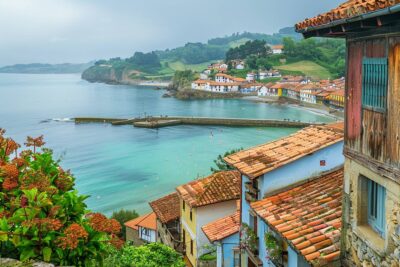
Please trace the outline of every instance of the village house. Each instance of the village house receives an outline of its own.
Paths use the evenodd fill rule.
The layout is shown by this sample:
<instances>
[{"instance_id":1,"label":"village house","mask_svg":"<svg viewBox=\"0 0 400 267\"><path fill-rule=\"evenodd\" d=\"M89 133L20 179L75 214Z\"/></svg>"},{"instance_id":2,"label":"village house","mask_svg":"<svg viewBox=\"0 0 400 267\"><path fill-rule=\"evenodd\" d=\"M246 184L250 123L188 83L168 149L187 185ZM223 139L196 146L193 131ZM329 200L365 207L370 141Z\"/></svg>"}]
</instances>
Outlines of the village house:
<instances>
[{"instance_id":1,"label":"village house","mask_svg":"<svg viewBox=\"0 0 400 267\"><path fill-rule=\"evenodd\" d=\"M236 211L234 214L224 217L208 224L202 227L203 232L204 232L210 242L211 243L216 246L217 261L216 264L217 267L240 267L240 251L239 244L240 212Z\"/></svg>"},{"instance_id":2,"label":"village house","mask_svg":"<svg viewBox=\"0 0 400 267\"><path fill-rule=\"evenodd\" d=\"M240 197L240 173L236 171L222 171L201 179L196 180L180 186L176 188L180 201L180 206L182 237L181 239L184 246L184 255L187 260L194 267L199 266L199 257L210 252L206 245L210 245L210 241L202 230L202 227L218 219L231 215L237 211L237 201Z\"/></svg>"},{"instance_id":3,"label":"village house","mask_svg":"<svg viewBox=\"0 0 400 267\"><path fill-rule=\"evenodd\" d=\"M335 108L344 109L345 103L345 91L344 89L340 89L330 93L328 98L329 100L329 104Z\"/></svg>"},{"instance_id":4,"label":"village house","mask_svg":"<svg viewBox=\"0 0 400 267\"><path fill-rule=\"evenodd\" d=\"M246 84L246 79L236 77L222 73L219 73L215 75L215 81L209 80L205 80L199 79L192 82L191 87L194 90L201 90L219 93L238 92L240 91L242 85Z\"/></svg>"},{"instance_id":5,"label":"village house","mask_svg":"<svg viewBox=\"0 0 400 267\"><path fill-rule=\"evenodd\" d=\"M257 74L252 72L248 73L247 73L246 77L246 81L250 83L254 82L257 78Z\"/></svg>"},{"instance_id":6,"label":"village house","mask_svg":"<svg viewBox=\"0 0 400 267\"><path fill-rule=\"evenodd\" d=\"M151 202L149 204L156 216L157 230L157 242L160 242L166 245L179 252L182 252L183 248L183 245L181 241L180 220L180 203L178 195L176 192L173 193Z\"/></svg>"},{"instance_id":7,"label":"village house","mask_svg":"<svg viewBox=\"0 0 400 267\"><path fill-rule=\"evenodd\" d=\"M306 37L345 37L347 46L345 105L345 121L346 125L344 155L345 155L342 230L342 266L398 266L400 258L400 124L399 116L400 112L399 100L400 96L400 2L383 0L357 1L352 0L329 12L296 24L297 31L302 33Z\"/></svg>"},{"instance_id":8,"label":"village house","mask_svg":"<svg viewBox=\"0 0 400 267\"><path fill-rule=\"evenodd\" d=\"M286 76L282 76L280 83L294 83L307 84L311 82L311 80L309 78L301 76L297 76L285 75Z\"/></svg>"},{"instance_id":9,"label":"village house","mask_svg":"<svg viewBox=\"0 0 400 267\"><path fill-rule=\"evenodd\" d=\"M321 91L321 87L320 89L319 85L310 83L311 84L303 85L300 91L300 101L312 104L317 104L317 96Z\"/></svg>"},{"instance_id":10,"label":"village house","mask_svg":"<svg viewBox=\"0 0 400 267\"><path fill-rule=\"evenodd\" d=\"M271 88L272 85L273 87L274 83L265 83L267 84L262 84L262 85L259 89L258 87L257 95L260 96L275 96L278 94L273 92L272 90L276 90Z\"/></svg>"},{"instance_id":11,"label":"village house","mask_svg":"<svg viewBox=\"0 0 400 267\"><path fill-rule=\"evenodd\" d=\"M210 70L214 70L218 72L225 73L228 69L228 65L224 63L218 62L219 63L214 63L208 66L209 71Z\"/></svg>"},{"instance_id":12,"label":"village house","mask_svg":"<svg viewBox=\"0 0 400 267\"><path fill-rule=\"evenodd\" d=\"M258 220L262 222L259 227L264 235L259 237L267 241L260 243L260 251L267 251L270 266L340 266L340 245L342 205L343 175L343 167L339 169L330 171L319 176L309 178L306 182L279 190L258 201L251 203L252 211L258 216Z\"/></svg>"},{"instance_id":13,"label":"village house","mask_svg":"<svg viewBox=\"0 0 400 267\"><path fill-rule=\"evenodd\" d=\"M287 97L294 100L299 100L300 98L300 91L302 87L303 86L299 83L286 83L282 85L284 86L282 87L286 88L287 92Z\"/></svg>"},{"instance_id":14,"label":"village house","mask_svg":"<svg viewBox=\"0 0 400 267\"><path fill-rule=\"evenodd\" d=\"M157 240L157 233L156 235L157 228L156 215L153 211L152 213L146 214L137 218L124 223L126 227L126 241L131 243L136 246L143 245L141 244L156 242Z\"/></svg>"},{"instance_id":15,"label":"village house","mask_svg":"<svg viewBox=\"0 0 400 267\"><path fill-rule=\"evenodd\" d=\"M272 53L275 54L282 54L283 52L284 46L282 45L273 45L272 47L271 45Z\"/></svg>"},{"instance_id":16,"label":"village house","mask_svg":"<svg viewBox=\"0 0 400 267\"><path fill-rule=\"evenodd\" d=\"M259 71L258 78L259 80L263 80L268 78L277 77L281 77L281 75L279 71L275 70L270 70L268 71Z\"/></svg>"},{"instance_id":17,"label":"village house","mask_svg":"<svg viewBox=\"0 0 400 267\"><path fill-rule=\"evenodd\" d=\"M343 144L343 123L322 126L311 126L303 129L287 137L252 148L235 153L224 158L227 163L239 170L242 176L241 215L241 226L244 232L245 236L251 236L254 242L249 243L248 240L242 240L241 261L242 266L269 266L267 251L263 249L264 245L264 234L265 224L250 207L251 203L261 200L276 191L299 183L323 173L340 167L344 161L342 154Z\"/></svg>"}]
</instances>

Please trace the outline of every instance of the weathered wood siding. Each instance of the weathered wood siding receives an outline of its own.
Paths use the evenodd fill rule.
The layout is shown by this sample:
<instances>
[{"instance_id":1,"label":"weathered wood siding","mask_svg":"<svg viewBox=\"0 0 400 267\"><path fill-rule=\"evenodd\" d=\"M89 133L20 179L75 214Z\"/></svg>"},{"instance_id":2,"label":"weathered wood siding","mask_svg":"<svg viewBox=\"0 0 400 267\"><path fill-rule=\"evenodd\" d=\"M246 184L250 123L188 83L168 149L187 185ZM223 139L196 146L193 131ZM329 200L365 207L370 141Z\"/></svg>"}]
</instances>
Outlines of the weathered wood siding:
<instances>
[{"instance_id":1,"label":"weathered wood siding","mask_svg":"<svg viewBox=\"0 0 400 267\"><path fill-rule=\"evenodd\" d=\"M348 40L348 61L346 95L346 148L353 150L378 161L392 166L396 168L400 168L400 64L400 37L392 37L387 36L372 39L352 40ZM362 61L363 57L376 58L389 57L389 70L387 101L387 113L382 113L362 108Z\"/></svg>"}]
</instances>

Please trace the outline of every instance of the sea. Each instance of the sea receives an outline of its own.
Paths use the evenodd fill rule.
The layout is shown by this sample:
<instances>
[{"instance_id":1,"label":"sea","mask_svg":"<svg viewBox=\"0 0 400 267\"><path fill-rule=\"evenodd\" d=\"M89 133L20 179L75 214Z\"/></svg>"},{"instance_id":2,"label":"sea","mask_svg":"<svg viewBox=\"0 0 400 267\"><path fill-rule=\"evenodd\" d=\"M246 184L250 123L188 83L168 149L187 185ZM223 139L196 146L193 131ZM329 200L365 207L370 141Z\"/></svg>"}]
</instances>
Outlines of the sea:
<instances>
[{"instance_id":1,"label":"sea","mask_svg":"<svg viewBox=\"0 0 400 267\"><path fill-rule=\"evenodd\" d=\"M91 196L86 200L89 210L109 214L120 209L133 209L140 213L151 211L148 202L173 192L177 186L210 174L216 158L227 151L240 148L247 148L286 136L297 130L289 128L193 126L182 125L155 129L134 128L133 126L113 126L101 123L74 124L73 117L96 117L127 118L149 116L186 116L240 118L283 119L298 120L306 122L333 122L330 117L292 106L262 103L241 99L180 100L173 98L163 98L164 91L156 88L90 83L81 79L79 74L0 74L0 128L6 129L6 135L23 144L26 137L44 135L46 146L54 151L55 159L61 159L61 164L64 169L70 169L76 179L76 187L80 193Z\"/></svg>"}]
</instances>

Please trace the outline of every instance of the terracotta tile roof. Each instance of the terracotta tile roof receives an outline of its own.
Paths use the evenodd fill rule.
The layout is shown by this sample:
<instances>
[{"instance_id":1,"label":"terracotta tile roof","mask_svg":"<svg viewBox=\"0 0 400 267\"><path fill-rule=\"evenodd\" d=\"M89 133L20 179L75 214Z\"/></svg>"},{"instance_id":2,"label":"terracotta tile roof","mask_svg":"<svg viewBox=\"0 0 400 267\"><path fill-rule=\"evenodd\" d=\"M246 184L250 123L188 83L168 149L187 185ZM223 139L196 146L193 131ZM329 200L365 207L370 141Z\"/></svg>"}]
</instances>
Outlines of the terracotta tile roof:
<instances>
[{"instance_id":1,"label":"terracotta tile roof","mask_svg":"<svg viewBox=\"0 0 400 267\"><path fill-rule=\"evenodd\" d=\"M157 229L156 224L156 215L153 211L152 213L147 214L139 217L137 218L124 223L125 226L131 228L135 230L138 230L138 226L143 227L148 229L155 230Z\"/></svg>"},{"instance_id":2,"label":"terracotta tile roof","mask_svg":"<svg viewBox=\"0 0 400 267\"><path fill-rule=\"evenodd\" d=\"M287 240L291 246L311 264L315 261L319 261L319 266L324 265L339 258L340 250L341 219L342 209L343 168L324 175L297 187L269 197L257 202L252 203L251 206L258 215L265 220L268 225L283 238Z\"/></svg>"},{"instance_id":3,"label":"terracotta tile roof","mask_svg":"<svg viewBox=\"0 0 400 267\"><path fill-rule=\"evenodd\" d=\"M199 79L195 81L193 81L193 83L198 84L206 84L212 81L210 80L203 80Z\"/></svg>"},{"instance_id":4,"label":"terracotta tile roof","mask_svg":"<svg viewBox=\"0 0 400 267\"><path fill-rule=\"evenodd\" d=\"M339 142L343 140L343 131L325 126L310 126L293 134L278 140L235 153L224 158L227 163L236 168L251 179L253 179L309 154Z\"/></svg>"},{"instance_id":5,"label":"terracotta tile roof","mask_svg":"<svg viewBox=\"0 0 400 267\"><path fill-rule=\"evenodd\" d=\"M238 211L233 214L217 220L208 224L203 226L202 229L205 234L211 243L212 242L218 241L230 236L239 232L240 222L240 212Z\"/></svg>"},{"instance_id":6,"label":"terracotta tile roof","mask_svg":"<svg viewBox=\"0 0 400 267\"><path fill-rule=\"evenodd\" d=\"M274 45L273 44L272 49L279 50L277 49L282 49L285 47L282 45Z\"/></svg>"},{"instance_id":7,"label":"terracotta tile roof","mask_svg":"<svg viewBox=\"0 0 400 267\"><path fill-rule=\"evenodd\" d=\"M376 11L399 4L400 0L349 0L336 8L324 13L310 19L307 19L295 25L298 31L302 30L307 31L309 27L313 27L326 25L338 20L347 19L359 16L368 13Z\"/></svg>"},{"instance_id":8,"label":"terracotta tile roof","mask_svg":"<svg viewBox=\"0 0 400 267\"><path fill-rule=\"evenodd\" d=\"M240 198L241 176L238 171L222 171L201 179L195 180L184 185L182 185L176 188L177 191L180 196L186 203L192 207L197 207Z\"/></svg>"},{"instance_id":9,"label":"terracotta tile roof","mask_svg":"<svg viewBox=\"0 0 400 267\"><path fill-rule=\"evenodd\" d=\"M175 192L173 193L156 200L149 203L149 204L153 210L159 220L163 223L167 223L175 220L179 218L180 214L180 202L178 194Z\"/></svg>"},{"instance_id":10,"label":"terracotta tile roof","mask_svg":"<svg viewBox=\"0 0 400 267\"><path fill-rule=\"evenodd\" d=\"M340 89L340 90L333 91L331 94L331 95L340 96L345 96L345 90L344 89Z\"/></svg>"}]
</instances>

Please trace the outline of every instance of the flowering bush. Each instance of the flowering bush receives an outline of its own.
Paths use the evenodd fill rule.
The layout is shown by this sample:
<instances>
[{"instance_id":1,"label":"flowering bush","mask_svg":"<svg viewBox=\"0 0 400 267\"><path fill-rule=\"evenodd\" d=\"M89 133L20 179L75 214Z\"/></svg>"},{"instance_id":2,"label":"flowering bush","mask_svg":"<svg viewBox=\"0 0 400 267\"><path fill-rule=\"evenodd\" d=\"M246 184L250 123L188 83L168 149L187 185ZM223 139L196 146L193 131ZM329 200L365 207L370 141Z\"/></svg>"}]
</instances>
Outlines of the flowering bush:
<instances>
[{"instance_id":1,"label":"flowering bush","mask_svg":"<svg viewBox=\"0 0 400 267\"><path fill-rule=\"evenodd\" d=\"M25 146L34 148L17 153L20 145L10 138L4 137L4 130L0 130L0 256L12 257L22 261L31 260L40 260L61 265L87 266L94 261L101 262L107 254L109 243L119 248L124 244L117 236L122 228L115 219L107 219L104 215L97 213L88 213L84 201L87 197L78 194L74 187L74 178L69 171L64 171L59 165L59 161L55 161L52 156L52 151L44 148L39 152L39 148L45 144L42 136L36 138L28 137Z\"/></svg>"}]
</instances>

